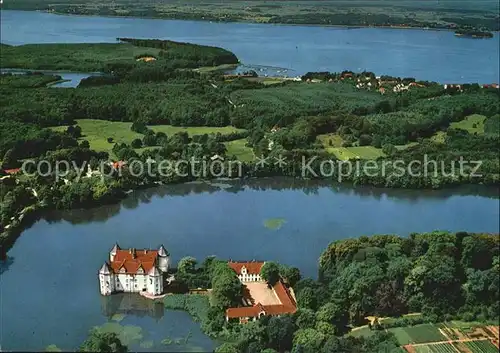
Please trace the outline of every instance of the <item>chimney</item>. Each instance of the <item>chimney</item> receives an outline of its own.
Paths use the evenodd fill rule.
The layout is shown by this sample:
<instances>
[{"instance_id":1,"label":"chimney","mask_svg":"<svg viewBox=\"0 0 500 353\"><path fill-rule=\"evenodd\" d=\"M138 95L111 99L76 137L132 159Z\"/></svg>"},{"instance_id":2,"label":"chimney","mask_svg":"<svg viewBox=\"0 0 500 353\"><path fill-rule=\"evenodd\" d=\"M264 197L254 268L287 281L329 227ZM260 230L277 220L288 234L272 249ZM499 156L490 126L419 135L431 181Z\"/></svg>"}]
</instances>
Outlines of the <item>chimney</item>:
<instances>
[{"instance_id":1,"label":"chimney","mask_svg":"<svg viewBox=\"0 0 500 353\"><path fill-rule=\"evenodd\" d=\"M129 251L132 256L132 258L136 258L136 252L135 248L131 248L130 251Z\"/></svg>"}]
</instances>

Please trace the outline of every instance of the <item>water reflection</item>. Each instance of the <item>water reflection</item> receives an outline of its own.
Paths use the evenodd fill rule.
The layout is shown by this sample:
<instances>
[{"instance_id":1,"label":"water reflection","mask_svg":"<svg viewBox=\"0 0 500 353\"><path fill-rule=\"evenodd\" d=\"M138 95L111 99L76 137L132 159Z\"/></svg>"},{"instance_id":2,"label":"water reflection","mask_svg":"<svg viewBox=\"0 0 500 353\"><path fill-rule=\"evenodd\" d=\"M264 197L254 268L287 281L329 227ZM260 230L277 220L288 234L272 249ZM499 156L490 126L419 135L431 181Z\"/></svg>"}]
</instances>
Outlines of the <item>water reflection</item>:
<instances>
[{"instance_id":1,"label":"water reflection","mask_svg":"<svg viewBox=\"0 0 500 353\"><path fill-rule=\"evenodd\" d=\"M0 275L8 271L10 266L14 263L14 258L10 256L3 252L0 252ZM1 276L0 278L0 284L1 282Z\"/></svg>"},{"instance_id":2,"label":"water reflection","mask_svg":"<svg viewBox=\"0 0 500 353\"><path fill-rule=\"evenodd\" d=\"M341 184L324 181L291 179L292 178L262 178L260 179L234 180L224 180L212 182L194 182L181 184L161 186L132 192L120 204L108 205L91 209L79 210L73 210L62 212L53 211L46 214L44 218L50 223L54 223L64 220L74 225L95 222L105 222L120 213L122 209L131 210L138 208L141 204L150 204L154 198L182 197L194 194L213 194L219 192L224 192L235 194L248 190L263 191L301 191L306 195L316 195L327 192L336 194L380 201L386 199L396 202L414 204L422 200L433 201L443 201L451 197L464 196L475 196L495 199L499 199L499 189L475 185L437 190L411 190L369 187L365 186L357 187L347 184Z\"/></svg>"},{"instance_id":3,"label":"water reflection","mask_svg":"<svg viewBox=\"0 0 500 353\"><path fill-rule=\"evenodd\" d=\"M111 320L114 315L133 315L139 317L150 317L158 321L164 317L164 304L160 301L154 301L143 297L137 294L129 293L120 293L108 296L100 296L101 300L101 314Z\"/></svg>"}]
</instances>

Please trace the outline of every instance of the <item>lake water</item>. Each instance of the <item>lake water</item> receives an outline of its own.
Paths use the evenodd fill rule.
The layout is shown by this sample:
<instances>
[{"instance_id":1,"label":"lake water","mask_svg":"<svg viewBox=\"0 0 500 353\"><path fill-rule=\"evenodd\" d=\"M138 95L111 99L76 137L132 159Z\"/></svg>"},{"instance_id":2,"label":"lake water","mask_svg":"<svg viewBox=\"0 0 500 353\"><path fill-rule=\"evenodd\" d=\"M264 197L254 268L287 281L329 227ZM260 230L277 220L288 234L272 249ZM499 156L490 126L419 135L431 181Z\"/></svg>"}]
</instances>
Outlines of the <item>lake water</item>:
<instances>
[{"instance_id":1,"label":"lake water","mask_svg":"<svg viewBox=\"0 0 500 353\"><path fill-rule=\"evenodd\" d=\"M432 191L401 191L322 184L286 179L251 180L248 184L221 182L213 184L199 183L163 187L135 192L120 204L93 209L50 214L25 231L15 243L3 265L0 280L2 349L37 350L53 343L64 349L72 349L82 342L91 326L104 324L114 314L127 314L121 325L132 325L141 329L144 338L132 341L131 348L139 350L212 350L214 343L202 334L198 326L183 312L166 311L139 297L101 297L98 291L97 271L107 257L107 253L116 241L123 247L154 248L163 243L170 252L174 263L184 256L194 256L201 261L211 255L234 260L273 260L299 267L305 276L316 277L318 257L331 241L345 238L376 234L401 234L437 230L489 232L499 232L499 212L498 191L485 189L467 189ZM189 335L188 343L166 347L159 342L166 337L181 339ZM285 220L280 229L266 229L265 221L278 218ZM154 347L144 349L144 341L153 341Z\"/></svg>"},{"instance_id":2,"label":"lake water","mask_svg":"<svg viewBox=\"0 0 500 353\"><path fill-rule=\"evenodd\" d=\"M328 27L276 25L237 23L214 23L197 21L73 16L65 16L39 12L1 11L1 41L8 44L91 42L115 42L117 37L160 38L222 47L233 51L245 65L257 65L288 69L287 76L293 76L312 71L340 71L349 69L355 71L366 70L384 74L450 83L476 82L491 83L499 81L499 36L497 32L493 39L470 39L454 37L453 32L412 29L382 29L368 28L352 29Z\"/></svg>"},{"instance_id":3,"label":"lake water","mask_svg":"<svg viewBox=\"0 0 500 353\"><path fill-rule=\"evenodd\" d=\"M77 87L82 79L87 78L91 76L101 76L101 73L92 73L70 72L60 71L38 70L32 70L32 71L45 73L43 74L47 75L51 75L60 76L64 81L53 84L49 84L49 87L56 88L73 88ZM0 69L0 73L10 73L16 75L21 75L25 74L28 70L18 69Z\"/></svg>"}]
</instances>

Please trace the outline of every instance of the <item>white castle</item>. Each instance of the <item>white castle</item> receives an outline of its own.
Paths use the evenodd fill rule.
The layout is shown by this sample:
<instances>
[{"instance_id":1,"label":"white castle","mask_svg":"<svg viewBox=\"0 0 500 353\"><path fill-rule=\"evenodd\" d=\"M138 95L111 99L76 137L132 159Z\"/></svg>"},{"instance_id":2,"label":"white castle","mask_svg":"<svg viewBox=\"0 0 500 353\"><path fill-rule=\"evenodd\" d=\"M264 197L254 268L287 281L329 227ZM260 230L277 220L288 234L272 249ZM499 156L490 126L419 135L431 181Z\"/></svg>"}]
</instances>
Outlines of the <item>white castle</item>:
<instances>
[{"instance_id":1,"label":"white castle","mask_svg":"<svg viewBox=\"0 0 500 353\"><path fill-rule=\"evenodd\" d=\"M100 293L103 295L109 295L118 292L130 292L137 293L144 292L150 295L158 295L162 293L164 288L164 275L168 272L170 261L170 256L162 244L158 250L150 250L146 249L140 250L132 248L127 250L122 250L117 243L109 253L109 262L104 263L99 272Z\"/></svg>"}]
</instances>

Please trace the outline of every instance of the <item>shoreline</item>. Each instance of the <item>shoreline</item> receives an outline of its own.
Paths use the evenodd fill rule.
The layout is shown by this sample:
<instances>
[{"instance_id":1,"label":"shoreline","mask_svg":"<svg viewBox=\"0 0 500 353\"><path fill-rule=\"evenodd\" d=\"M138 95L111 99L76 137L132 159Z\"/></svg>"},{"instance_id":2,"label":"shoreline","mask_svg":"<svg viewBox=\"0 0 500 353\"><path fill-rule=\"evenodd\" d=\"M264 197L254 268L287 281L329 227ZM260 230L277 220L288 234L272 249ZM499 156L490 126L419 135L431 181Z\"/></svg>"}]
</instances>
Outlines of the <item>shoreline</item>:
<instances>
[{"instance_id":1,"label":"shoreline","mask_svg":"<svg viewBox=\"0 0 500 353\"><path fill-rule=\"evenodd\" d=\"M204 180L193 180L176 183L143 185L135 189L124 191L121 196L106 202L96 202L92 205L88 207L82 208L61 209L49 208L41 204L39 199L37 203L26 207L12 218L16 218L10 224L6 225L7 228L0 232L0 261L7 256L8 251L12 248L17 240L25 230L29 229L33 224L44 217L47 213L54 212L65 212L75 210L87 210L94 209L105 206L115 205L119 204L128 198L131 193L143 190L152 190L158 187L164 186L187 185L198 182L213 183L217 183L217 181L228 181L244 182L250 180L254 180L279 179L283 178L291 180L308 181L315 181L320 185L346 185L352 188L363 187L380 190L409 191L423 191L425 192L449 190L454 192L459 189L468 187L491 188L498 188L498 185L473 184L469 183L465 184L453 184L443 185L437 189L424 188L424 189L385 187L374 186L369 184L357 185L349 182L339 183L331 181L327 179L312 179L296 178L284 176L276 176L272 177L227 178Z\"/></svg>"},{"instance_id":2,"label":"shoreline","mask_svg":"<svg viewBox=\"0 0 500 353\"><path fill-rule=\"evenodd\" d=\"M136 16L114 15L88 14L73 14L47 10L43 10L9 9L0 9L0 11L12 11L39 12L61 16L76 17L90 17L113 18L147 19L152 20L186 21L206 22L211 23L223 24L227 23L242 24L270 25L277 26L292 26L315 27L319 27L345 29L365 29L374 28L378 29L409 30L420 30L442 32L454 32L458 29L456 28L424 27L396 25L347 25L325 24L288 23L280 23L260 22L248 20L238 20L234 19L226 21L216 21L208 19L192 18L187 18L181 19L173 17L147 16ZM500 31L489 31L492 33L499 35Z\"/></svg>"}]
</instances>

